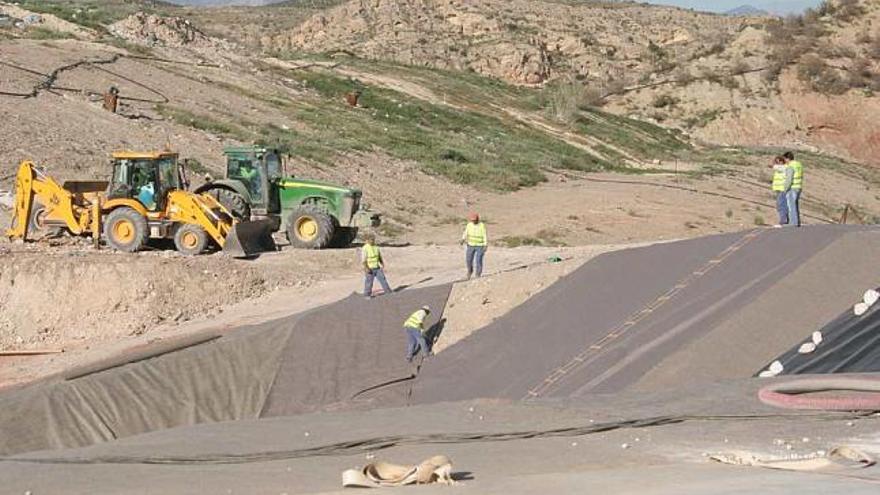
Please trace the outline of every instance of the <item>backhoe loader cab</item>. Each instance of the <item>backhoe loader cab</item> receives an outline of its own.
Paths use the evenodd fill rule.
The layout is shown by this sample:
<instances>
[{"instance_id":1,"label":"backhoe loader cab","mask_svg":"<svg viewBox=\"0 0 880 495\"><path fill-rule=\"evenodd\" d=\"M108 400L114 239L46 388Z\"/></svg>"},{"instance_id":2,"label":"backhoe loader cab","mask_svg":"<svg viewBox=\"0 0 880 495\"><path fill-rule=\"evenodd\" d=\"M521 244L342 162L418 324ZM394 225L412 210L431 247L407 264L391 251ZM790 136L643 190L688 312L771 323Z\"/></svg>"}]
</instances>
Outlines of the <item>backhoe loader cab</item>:
<instances>
[{"instance_id":1,"label":"backhoe loader cab","mask_svg":"<svg viewBox=\"0 0 880 495\"><path fill-rule=\"evenodd\" d=\"M112 154L112 176L107 192L107 197L111 199L118 198L128 198L137 200L149 211L165 210L167 194L172 191L184 189L181 184L181 170L178 164L178 155L174 153L163 152L151 153L139 153L123 152Z\"/></svg>"},{"instance_id":2,"label":"backhoe loader cab","mask_svg":"<svg viewBox=\"0 0 880 495\"><path fill-rule=\"evenodd\" d=\"M64 230L75 235L91 235L97 243L102 237L111 247L121 251L134 252L143 249L150 239L173 239L177 251L187 255L201 254L213 244L235 257L245 257L275 248L271 235L271 225L265 222L239 222L211 195L185 191L186 178L184 169L178 164L177 154L169 152L120 152L112 154L112 170L110 181L70 181L60 185L29 161L21 162L16 179L15 212L12 225L6 235L12 239L27 239L29 230L50 229Z\"/></svg>"}]
</instances>

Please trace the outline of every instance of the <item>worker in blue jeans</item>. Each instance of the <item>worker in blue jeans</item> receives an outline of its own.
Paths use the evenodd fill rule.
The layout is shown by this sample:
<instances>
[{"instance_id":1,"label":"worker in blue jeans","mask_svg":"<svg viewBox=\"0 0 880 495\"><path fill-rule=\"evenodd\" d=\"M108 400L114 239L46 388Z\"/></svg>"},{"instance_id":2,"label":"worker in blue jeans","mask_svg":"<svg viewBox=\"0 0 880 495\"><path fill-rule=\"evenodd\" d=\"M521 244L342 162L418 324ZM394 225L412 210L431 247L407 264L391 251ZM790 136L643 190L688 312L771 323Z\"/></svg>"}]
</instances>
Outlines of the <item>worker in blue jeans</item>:
<instances>
[{"instance_id":1,"label":"worker in blue jeans","mask_svg":"<svg viewBox=\"0 0 880 495\"><path fill-rule=\"evenodd\" d=\"M796 160L793 152L789 151L782 155L786 161L786 165L790 171L789 175L786 179L786 185L785 190L788 213L788 225L797 227L801 227L799 208L799 204L803 183L803 165L800 161Z\"/></svg>"},{"instance_id":2,"label":"worker in blue jeans","mask_svg":"<svg viewBox=\"0 0 880 495\"><path fill-rule=\"evenodd\" d=\"M789 215L788 202L786 190L786 184L793 175L792 171L786 164L786 159L782 156L777 156L774 160L772 167L773 168L772 189L773 193L776 197L776 207L778 214L778 223L775 227L781 227L789 224Z\"/></svg>"},{"instance_id":3,"label":"worker in blue jeans","mask_svg":"<svg viewBox=\"0 0 880 495\"><path fill-rule=\"evenodd\" d=\"M361 252L361 260L365 275L364 290L364 296L368 299L372 298L372 290L374 279L378 280L383 290L383 294L390 294L392 290L389 285L384 274L384 268L385 264L379 247L375 245L375 237L371 234L364 235L364 245Z\"/></svg>"},{"instance_id":4,"label":"worker in blue jeans","mask_svg":"<svg viewBox=\"0 0 880 495\"><path fill-rule=\"evenodd\" d=\"M410 363L419 352L424 352L425 356L433 355L428 347L426 340L424 336L425 331L425 320L432 310L426 305L413 313L404 323L404 330L406 331L408 339L408 345L406 359Z\"/></svg>"},{"instance_id":5,"label":"worker in blue jeans","mask_svg":"<svg viewBox=\"0 0 880 495\"><path fill-rule=\"evenodd\" d=\"M468 215L468 222L462 236L461 243L466 244L466 256L467 278L470 279L473 273L478 278L481 276L483 268L483 259L488 246L488 238L486 228L484 223L480 221L480 217L478 213L473 212Z\"/></svg>"}]
</instances>

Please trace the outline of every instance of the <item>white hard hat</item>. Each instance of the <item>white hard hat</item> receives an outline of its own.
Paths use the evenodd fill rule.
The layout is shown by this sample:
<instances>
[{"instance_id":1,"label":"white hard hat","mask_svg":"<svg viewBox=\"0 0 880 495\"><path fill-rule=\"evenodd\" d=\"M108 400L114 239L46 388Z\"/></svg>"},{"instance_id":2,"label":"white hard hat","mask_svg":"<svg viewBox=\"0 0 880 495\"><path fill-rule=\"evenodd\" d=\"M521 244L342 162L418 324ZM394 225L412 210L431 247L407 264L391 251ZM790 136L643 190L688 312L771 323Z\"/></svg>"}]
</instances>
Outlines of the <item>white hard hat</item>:
<instances>
[{"instance_id":1,"label":"white hard hat","mask_svg":"<svg viewBox=\"0 0 880 495\"><path fill-rule=\"evenodd\" d=\"M870 289L865 292L863 298L863 302L870 307L880 299L880 293L876 290Z\"/></svg>"},{"instance_id":2,"label":"white hard hat","mask_svg":"<svg viewBox=\"0 0 880 495\"><path fill-rule=\"evenodd\" d=\"M421 309L429 313L431 312L431 308L427 305L423 305Z\"/></svg>"}]
</instances>

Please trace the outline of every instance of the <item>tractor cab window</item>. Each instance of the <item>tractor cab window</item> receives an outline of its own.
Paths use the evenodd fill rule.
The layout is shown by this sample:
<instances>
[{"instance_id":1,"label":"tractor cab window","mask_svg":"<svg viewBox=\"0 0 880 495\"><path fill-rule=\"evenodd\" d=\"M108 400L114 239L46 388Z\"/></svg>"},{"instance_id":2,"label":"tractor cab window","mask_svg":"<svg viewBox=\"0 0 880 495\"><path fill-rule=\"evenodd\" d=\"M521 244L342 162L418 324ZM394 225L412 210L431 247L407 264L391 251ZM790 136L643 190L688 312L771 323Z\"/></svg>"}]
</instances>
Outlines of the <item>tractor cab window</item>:
<instances>
[{"instance_id":1,"label":"tractor cab window","mask_svg":"<svg viewBox=\"0 0 880 495\"><path fill-rule=\"evenodd\" d=\"M279 179L282 175L281 159L276 153L271 153L266 155L265 161L266 160L268 177L270 180Z\"/></svg>"},{"instance_id":2,"label":"tractor cab window","mask_svg":"<svg viewBox=\"0 0 880 495\"><path fill-rule=\"evenodd\" d=\"M227 176L231 179L237 179L244 183L252 198L258 199L262 197L262 185L263 179L259 165L254 163L251 159L245 158L229 158L228 165Z\"/></svg>"}]
</instances>

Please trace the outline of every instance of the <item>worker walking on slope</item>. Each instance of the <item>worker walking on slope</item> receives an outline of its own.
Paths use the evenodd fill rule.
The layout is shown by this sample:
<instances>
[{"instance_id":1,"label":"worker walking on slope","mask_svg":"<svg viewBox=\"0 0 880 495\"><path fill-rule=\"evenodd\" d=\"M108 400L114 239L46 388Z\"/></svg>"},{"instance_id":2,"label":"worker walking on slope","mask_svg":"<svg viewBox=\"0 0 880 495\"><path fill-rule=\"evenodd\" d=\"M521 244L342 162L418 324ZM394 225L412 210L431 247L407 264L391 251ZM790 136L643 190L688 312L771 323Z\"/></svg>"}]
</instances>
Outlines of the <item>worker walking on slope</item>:
<instances>
[{"instance_id":1,"label":"worker walking on slope","mask_svg":"<svg viewBox=\"0 0 880 495\"><path fill-rule=\"evenodd\" d=\"M790 171L790 181L788 174L786 177L786 200L788 212L788 225L800 227L799 203L803 182L803 164L799 161L795 159L793 152L787 151L783 156Z\"/></svg>"},{"instance_id":2,"label":"worker walking on slope","mask_svg":"<svg viewBox=\"0 0 880 495\"><path fill-rule=\"evenodd\" d=\"M478 213L473 212L468 215L468 222L462 236L461 243L466 244L466 255L467 277L469 280L474 272L478 279L482 273L484 256L488 246L488 238L486 228L484 223L480 221L480 217Z\"/></svg>"},{"instance_id":3,"label":"worker walking on slope","mask_svg":"<svg viewBox=\"0 0 880 495\"><path fill-rule=\"evenodd\" d=\"M413 358L421 352L424 352L425 356L431 356L432 354L429 349L424 335L425 331L425 320L432 310L426 305L413 313L404 323L404 329L407 333L408 341L407 354L406 358L408 362L412 362Z\"/></svg>"},{"instance_id":4,"label":"worker walking on slope","mask_svg":"<svg viewBox=\"0 0 880 495\"><path fill-rule=\"evenodd\" d=\"M776 156L772 166L773 171L772 186L772 190L776 196L776 206L778 214L779 222L775 227L781 227L787 225L789 221L789 213L785 186L787 175L793 175L790 169L786 164L786 159L782 156Z\"/></svg>"},{"instance_id":5,"label":"worker walking on slope","mask_svg":"<svg viewBox=\"0 0 880 495\"><path fill-rule=\"evenodd\" d=\"M385 264L379 247L375 245L375 238L373 234L364 234L364 243L361 253L361 260L365 275L364 292L364 296L368 299L372 298L372 291L374 279L378 279L383 290L383 294L390 294L392 291L386 279L384 272L384 268Z\"/></svg>"}]
</instances>

